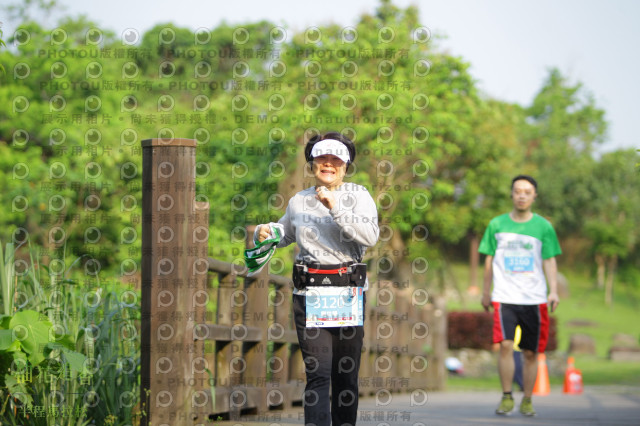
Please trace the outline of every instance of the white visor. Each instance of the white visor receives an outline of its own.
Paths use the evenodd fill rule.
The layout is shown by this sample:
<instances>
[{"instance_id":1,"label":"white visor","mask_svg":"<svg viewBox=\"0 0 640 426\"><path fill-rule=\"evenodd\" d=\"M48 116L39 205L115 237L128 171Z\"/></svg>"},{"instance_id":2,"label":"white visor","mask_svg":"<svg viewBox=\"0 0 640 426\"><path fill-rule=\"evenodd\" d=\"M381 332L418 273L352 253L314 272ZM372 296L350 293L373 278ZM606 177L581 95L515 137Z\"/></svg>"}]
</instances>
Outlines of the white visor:
<instances>
[{"instance_id":1,"label":"white visor","mask_svg":"<svg viewBox=\"0 0 640 426\"><path fill-rule=\"evenodd\" d=\"M326 139L316 143L313 147L311 151L311 157L313 158L324 155L333 155L341 159L343 162L348 163L350 159L349 151L345 145L341 142L337 140L331 139Z\"/></svg>"}]
</instances>

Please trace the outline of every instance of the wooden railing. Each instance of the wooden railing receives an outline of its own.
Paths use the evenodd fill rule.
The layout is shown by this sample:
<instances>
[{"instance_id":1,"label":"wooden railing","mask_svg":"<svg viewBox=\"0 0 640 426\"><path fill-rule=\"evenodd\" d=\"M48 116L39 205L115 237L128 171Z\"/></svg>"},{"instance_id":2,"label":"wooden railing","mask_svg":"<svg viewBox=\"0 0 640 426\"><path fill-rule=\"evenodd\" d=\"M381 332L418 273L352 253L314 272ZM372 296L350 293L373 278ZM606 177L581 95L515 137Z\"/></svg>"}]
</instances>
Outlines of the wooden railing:
<instances>
[{"instance_id":1,"label":"wooden railing","mask_svg":"<svg viewBox=\"0 0 640 426\"><path fill-rule=\"evenodd\" d=\"M218 417L236 419L247 413L259 413L286 408L301 403L305 380L304 367L292 318L292 283L290 278L268 273L266 269L256 276L248 277L245 267L207 257L209 204L195 201L195 141L181 139L143 141L142 345L141 362L142 394L146 424L199 424ZM443 389L445 380L444 355L446 348L446 317L441 299L431 297L423 290L384 281L376 282L371 279L367 297L364 342L360 372L360 392L364 395L377 395L385 398L396 392L423 392L429 389ZM247 245L251 245L252 227L247 227Z\"/></svg>"},{"instance_id":2,"label":"wooden railing","mask_svg":"<svg viewBox=\"0 0 640 426\"><path fill-rule=\"evenodd\" d=\"M304 385L304 366L292 320L291 295L292 282L289 278L266 273L254 278L246 278L247 268L209 258L211 272L218 275L217 289L218 323L207 325L210 331L208 338L215 340L217 351L211 355L218 369L213 374L216 385L216 412L237 416L240 410L252 409L258 412L276 408L286 408L301 402ZM372 395L379 392L397 392L444 388L445 311L428 301L426 292L397 288L391 281L371 284L367 297L365 338L360 371L360 392L364 395ZM241 368L233 367L235 363L241 364ZM238 399L244 403L237 406Z\"/></svg>"}]
</instances>

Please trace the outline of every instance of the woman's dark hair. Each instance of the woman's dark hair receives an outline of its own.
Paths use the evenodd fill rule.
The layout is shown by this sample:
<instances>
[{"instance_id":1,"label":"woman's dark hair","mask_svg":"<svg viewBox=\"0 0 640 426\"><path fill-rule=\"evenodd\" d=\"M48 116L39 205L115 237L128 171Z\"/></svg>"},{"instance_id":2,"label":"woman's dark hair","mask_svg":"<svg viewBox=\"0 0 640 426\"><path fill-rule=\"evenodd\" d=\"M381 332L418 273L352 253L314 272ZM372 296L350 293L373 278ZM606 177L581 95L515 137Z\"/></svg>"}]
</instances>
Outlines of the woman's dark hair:
<instances>
[{"instance_id":1,"label":"woman's dark hair","mask_svg":"<svg viewBox=\"0 0 640 426\"><path fill-rule=\"evenodd\" d=\"M305 158L308 163L312 162L311 152L315 144L323 140L330 139L336 140L342 143L346 146L349 153L350 160L347 163L347 171L350 165L354 162L356 155L356 151L355 144L349 138L342 134L338 132L329 132L324 135L320 134L312 136L306 144L305 149Z\"/></svg>"}]
</instances>

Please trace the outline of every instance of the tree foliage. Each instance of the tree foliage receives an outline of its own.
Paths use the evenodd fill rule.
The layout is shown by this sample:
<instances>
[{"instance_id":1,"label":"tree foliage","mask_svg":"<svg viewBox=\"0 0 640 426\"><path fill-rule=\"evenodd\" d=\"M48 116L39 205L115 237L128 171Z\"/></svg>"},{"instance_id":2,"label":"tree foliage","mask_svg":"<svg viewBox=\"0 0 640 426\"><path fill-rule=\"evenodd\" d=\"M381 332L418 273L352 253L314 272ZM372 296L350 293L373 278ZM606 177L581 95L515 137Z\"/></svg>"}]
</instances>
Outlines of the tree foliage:
<instances>
[{"instance_id":1,"label":"tree foliage","mask_svg":"<svg viewBox=\"0 0 640 426\"><path fill-rule=\"evenodd\" d=\"M606 116L581 84L573 84L554 69L530 106L512 105L480 93L464 59L439 51L428 29L420 24L415 7L403 9L383 0L378 9L345 28L330 24L297 32L265 21L231 27L224 23L210 30L191 30L168 23L160 24L141 35L134 32L118 37L85 18L65 16L54 26L35 21L27 10L15 10L24 22L8 40L14 48L0 51L0 61L8 71L0 77L0 103L10 107L0 110L0 156L3 211L0 215L0 238L18 240L27 234L45 256L58 254L64 244L71 255L96 259L104 270L121 272L123 263L140 260L142 139L174 136L197 140L197 198L211 201L210 255L226 260L240 261L244 226L278 219L288 198L310 181L302 153L303 144L310 135L335 129L355 139L359 154L349 179L368 187L378 206L383 236L369 257L398 266L393 271L405 271L418 260L439 266L450 248L464 246L470 236L481 234L490 218L509 209L509 179L521 171L535 175L541 183L537 209L552 220L562 237L587 233L592 239L595 251L603 238L594 223L617 223L623 211L625 227L636 219L637 198L620 195L618 203L600 198L619 183L608 165L611 157L593 158L594 147L606 139ZM637 246L624 243L627 258L633 258ZM620 155L637 162L637 154L625 153ZM430 278L419 274L414 279L425 282ZM278 255L287 260L290 251Z\"/></svg>"}]
</instances>

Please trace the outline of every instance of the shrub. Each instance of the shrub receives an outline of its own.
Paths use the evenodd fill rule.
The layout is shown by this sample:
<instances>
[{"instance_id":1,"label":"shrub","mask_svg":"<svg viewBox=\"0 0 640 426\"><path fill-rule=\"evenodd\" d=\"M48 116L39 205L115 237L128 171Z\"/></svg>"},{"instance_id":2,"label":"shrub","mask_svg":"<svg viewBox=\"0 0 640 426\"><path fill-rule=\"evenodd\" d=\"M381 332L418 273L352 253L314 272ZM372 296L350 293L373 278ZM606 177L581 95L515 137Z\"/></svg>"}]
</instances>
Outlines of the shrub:
<instances>
[{"instance_id":1,"label":"shrub","mask_svg":"<svg viewBox=\"0 0 640 426\"><path fill-rule=\"evenodd\" d=\"M16 252L12 244L7 244L5 251L0 248L0 305L3 309L0 315L0 424L43 426L54 424L77 425L84 424L129 425L138 416L139 374L140 351L135 322L139 317L139 305L129 302L140 299L129 289L126 294L134 297L125 297L124 288L115 282L101 284L97 276L93 286L82 286L87 275L72 269L82 258L67 267L64 256L51 260L48 266L42 265L30 256L31 264L13 257Z\"/></svg>"},{"instance_id":2,"label":"shrub","mask_svg":"<svg viewBox=\"0 0 640 426\"><path fill-rule=\"evenodd\" d=\"M449 349L460 349L465 348L491 350L492 344L493 314L484 312L449 312L448 317L447 333ZM547 346L546 351L555 351L557 348L557 331L556 318L550 315L550 321L549 340Z\"/></svg>"},{"instance_id":3,"label":"shrub","mask_svg":"<svg viewBox=\"0 0 640 426\"><path fill-rule=\"evenodd\" d=\"M484 312L450 312L448 315L448 323L447 327L448 345L449 349L459 349L466 348L491 350L492 342L492 314Z\"/></svg>"}]
</instances>

